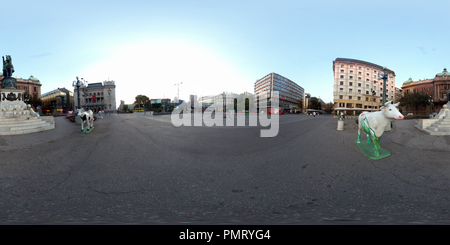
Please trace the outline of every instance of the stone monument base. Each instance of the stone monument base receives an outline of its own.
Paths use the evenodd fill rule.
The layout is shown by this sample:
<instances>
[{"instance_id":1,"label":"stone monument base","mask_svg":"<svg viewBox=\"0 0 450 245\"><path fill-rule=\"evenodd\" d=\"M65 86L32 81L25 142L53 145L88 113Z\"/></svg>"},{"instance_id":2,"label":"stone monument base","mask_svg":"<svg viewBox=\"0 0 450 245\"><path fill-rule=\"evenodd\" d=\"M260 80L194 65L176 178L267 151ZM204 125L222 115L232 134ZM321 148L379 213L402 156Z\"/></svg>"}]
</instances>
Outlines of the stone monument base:
<instances>
[{"instance_id":1,"label":"stone monument base","mask_svg":"<svg viewBox=\"0 0 450 245\"><path fill-rule=\"evenodd\" d=\"M431 119L419 119L419 122L415 127L429 134L430 135L437 135L441 136L450 135L450 102L449 102L443 106L438 115Z\"/></svg>"},{"instance_id":2,"label":"stone monument base","mask_svg":"<svg viewBox=\"0 0 450 245\"><path fill-rule=\"evenodd\" d=\"M5 88L0 90L0 135L10 135L31 133L45 130L54 129L55 126L53 118L47 118L44 120L40 118L39 114L35 113L33 109L23 101L25 91L17 89Z\"/></svg>"}]
</instances>

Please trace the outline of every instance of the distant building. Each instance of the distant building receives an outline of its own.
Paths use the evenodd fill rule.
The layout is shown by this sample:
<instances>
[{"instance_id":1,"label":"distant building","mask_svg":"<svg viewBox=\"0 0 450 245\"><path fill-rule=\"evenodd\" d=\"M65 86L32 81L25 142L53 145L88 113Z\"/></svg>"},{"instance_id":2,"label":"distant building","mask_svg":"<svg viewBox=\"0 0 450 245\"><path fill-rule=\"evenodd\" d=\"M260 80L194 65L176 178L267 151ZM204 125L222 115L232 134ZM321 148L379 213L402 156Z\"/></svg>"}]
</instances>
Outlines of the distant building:
<instances>
[{"instance_id":1,"label":"distant building","mask_svg":"<svg viewBox=\"0 0 450 245\"><path fill-rule=\"evenodd\" d=\"M401 88L403 96L408 93L417 92L421 92L426 93L430 96L433 101L433 111L439 111L443 106L446 103L450 100L450 74L445 67L442 72L436 74L434 78L415 81L411 78L404 82ZM413 109L409 110L404 108L406 113L413 112ZM429 108L424 111L428 113L430 110Z\"/></svg>"},{"instance_id":2,"label":"distant building","mask_svg":"<svg viewBox=\"0 0 450 245\"><path fill-rule=\"evenodd\" d=\"M254 92L257 99L259 109L259 97L265 94L269 100L269 102L274 90L279 92L279 107L284 110L289 110L298 108L298 104L299 100L303 100L304 96L304 89L296 83L289 79L278 74L274 73L271 73L256 81L254 85ZM266 105L270 108L270 102Z\"/></svg>"},{"instance_id":3,"label":"distant building","mask_svg":"<svg viewBox=\"0 0 450 245\"><path fill-rule=\"evenodd\" d=\"M66 113L71 110L73 110L73 106L74 96L73 92L70 91L65 88L59 88L43 94L42 94L41 98L42 102L42 107L41 107L43 114L52 113Z\"/></svg>"},{"instance_id":4,"label":"distant building","mask_svg":"<svg viewBox=\"0 0 450 245\"><path fill-rule=\"evenodd\" d=\"M41 98L41 87L42 85L39 80L31 75L29 79L16 78L16 81L17 89L26 90L24 91L36 98ZM3 73L0 72L0 84L1 86L1 81L4 77L3 78Z\"/></svg>"},{"instance_id":5,"label":"distant building","mask_svg":"<svg viewBox=\"0 0 450 245\"><path fill-rule=\"evenodd\" d=\"M116 88L115 81L105 81L102 83L90 83L86 86L80 87L80 107L90 109L94 111L105 110L111 111L117 109L116 102L116 94L115 92ZM74 108L76 108L78 104L78 95L77 88L74 88Z\"/></svg>"},{"instance_id":6,"label":"distant building","mask_svg":"<svg viewBox=\"0 0 450 245\"><path fill-rule=\"evenodd\" d=\"M376 109L379 109L382 103L383 93L383 80L378 80L379 74L383 71L383 67L369 62L354 59L342 58L338 58L333 61L334 85L333 98L334 96L334 108L338 111L340 109L349 113L356 113L356 111ZM386 101L396 101L395 76L395 72L387 68L387 73L393 75L393 78L388 78L386 86Z\"/></svg>"}]
</instances>

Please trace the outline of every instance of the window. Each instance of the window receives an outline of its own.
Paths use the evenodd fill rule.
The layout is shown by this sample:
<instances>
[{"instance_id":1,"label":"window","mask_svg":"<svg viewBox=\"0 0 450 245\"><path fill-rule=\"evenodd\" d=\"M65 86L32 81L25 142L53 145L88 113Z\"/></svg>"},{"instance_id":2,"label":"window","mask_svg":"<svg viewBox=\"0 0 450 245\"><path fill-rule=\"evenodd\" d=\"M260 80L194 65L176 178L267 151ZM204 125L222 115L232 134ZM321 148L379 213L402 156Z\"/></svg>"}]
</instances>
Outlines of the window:
<instances>
[{"instance_id":1,"label":"window","mask_svg":"<svg viewBox=\"0 0 450 245\"><path fill-rule=\"evenodd\" d=\"M349 89L349 93L352 93L352 89Z\"/></svg>"},{"instance_id":2,"label":"window","mask_svg":"<svg viewBox=\"0 0 450 245\"><path fill-rule=\"evenodd\" d=\"M349 100L352 100L352 96L349 96Z\"/></svg>"},{"instance_id":3,"label":"window","mask_svg":"<svg viewBox=\"0 0 450 245\"><path fill-rule=\"evenodd\" d=\"M349 79L353 79L353 76L350 76Z\"/></svg>"},{"instance_id":4,"label":"window","mask_svg":"<svg viewBox=\"0 0 450 245\"><path fill-rule=\"evenodd\" d=\"M340 88L340 92L343 92L343 88Z\"/></svg>"},{"instance_id":5,"label":"window","mask_svg":"<svg viewBox=\"0 0 450 245\"><path fill-rule=\"evenodd\" d=\"M342 79L344 79L344 76L342 75L339 77Z\"/></svg>"},{"instance_id":6,"label":"window","mask_svg":"<svg viewBox=\"0 0 450 245\"><path fill-rule=\"evenodd\" d=\"M340 85L344 85L344 82L342 81L341 80Z\"/></svg>"},{"instance_id":7,"label":"window","mask_svg":"<svg viewBox=\"0 0 450 245\"><path fill-rule=\"evenodd\" d=\"M342 73L344 73L344 70L339 71Z\"/></svg>"},{"instance_id":8,"label":"window","mask_svg":"<svg viewBox=\"0 0 450 245\"><path fill-rule=\"evenodd\" d=\"M349 82L349 86L353 86L353 83L351 82Z\"/></svg>"},{"instance_id":9,"label":"window","mask_svg":"<svg viewBox=\"0 0 450 245\"><path fill-rule=\"evenodd\" d=\"M341 95L340 94L339 99L343 99L343 96Z\"/></svg>"},{"instance_id":10,"label":"window","mask_svg":"<svg viewBox=\"0 0 450 245\"><path fill-rule=\"evenodd\" d=\"M358 83L358 87L361 87L361 83Z\"/></svg>"}]
</instances>

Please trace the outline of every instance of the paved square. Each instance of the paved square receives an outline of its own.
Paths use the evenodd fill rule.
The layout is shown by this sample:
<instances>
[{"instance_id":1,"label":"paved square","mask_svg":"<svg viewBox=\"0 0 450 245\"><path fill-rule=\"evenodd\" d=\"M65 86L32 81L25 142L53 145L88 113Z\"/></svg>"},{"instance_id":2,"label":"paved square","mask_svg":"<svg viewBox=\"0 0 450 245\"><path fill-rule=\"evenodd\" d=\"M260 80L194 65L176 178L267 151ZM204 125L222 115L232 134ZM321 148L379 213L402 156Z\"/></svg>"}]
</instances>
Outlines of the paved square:
<instances>
[{"instance_id":1,"label":"paved square","mask_svg":"<svg viewBox=\"0 0 450 245\"><path fill-rule=\"evenodd\" d=\"M260 138L261 127L173 127L169 116L152 116L136 113L113 115L94 121L95 129L89 134L78 134L79 127L60 117L55 118L56 129L27 135L0 136L0 224L59 224L63 223L116 224L130 223L144 224L343 224L448 223L450 219L448 199L450 169L448 159L450 148L450 136L431 136L415 128L413 120L395 121L393 130L384 134L380 146L392 152L391 156L378 160L369 160L355 144L357 129L354 119L345 119L344 131L337 131L337 119L330 116L280 115L279 135L272 138Z\"/></svg>"}]
</instances>

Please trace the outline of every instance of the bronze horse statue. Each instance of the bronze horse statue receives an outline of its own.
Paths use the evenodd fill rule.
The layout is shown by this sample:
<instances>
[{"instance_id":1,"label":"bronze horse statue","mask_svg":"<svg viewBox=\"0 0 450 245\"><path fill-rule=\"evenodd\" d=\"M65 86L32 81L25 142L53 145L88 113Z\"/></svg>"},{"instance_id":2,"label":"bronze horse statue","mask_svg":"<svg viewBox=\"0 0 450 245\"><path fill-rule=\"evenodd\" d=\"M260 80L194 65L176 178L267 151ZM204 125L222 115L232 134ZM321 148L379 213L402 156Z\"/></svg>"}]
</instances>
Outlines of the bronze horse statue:
<instances>
[{"instance_id":1,"label":"bronze horse statue","mask_svg":"<svg viewBox=\"0 0 450 245\"><path fill-rule=\"evenodd\" d=\"M14 66L12 64L12 60L10 55L6 55L6 62L4 56L2 56L3 62L3 75L5 78L8 77L12 77L12 75L14 72Z\"/></svg>"}]
</instances>

